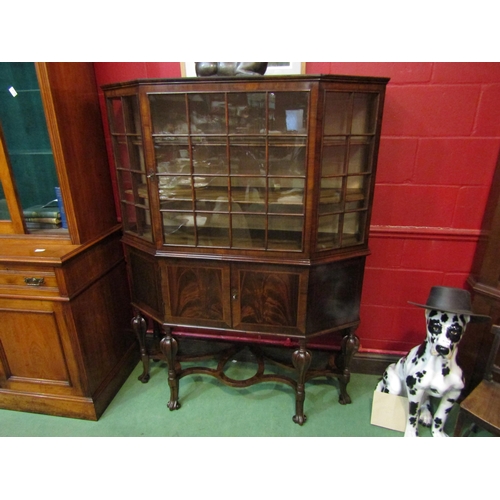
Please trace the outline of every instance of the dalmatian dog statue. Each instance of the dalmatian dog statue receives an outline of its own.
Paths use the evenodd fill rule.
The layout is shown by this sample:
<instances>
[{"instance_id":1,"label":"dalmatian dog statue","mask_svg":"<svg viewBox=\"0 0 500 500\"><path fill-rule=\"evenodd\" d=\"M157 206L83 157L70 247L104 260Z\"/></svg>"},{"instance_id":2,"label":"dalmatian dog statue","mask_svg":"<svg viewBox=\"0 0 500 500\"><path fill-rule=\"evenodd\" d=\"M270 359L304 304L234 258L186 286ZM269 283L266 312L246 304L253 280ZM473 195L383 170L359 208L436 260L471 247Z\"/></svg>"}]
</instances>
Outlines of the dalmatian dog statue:
<instances>
[{"instance_id":1,"label":"dalmatian dog statue","mask_svg":"<svg viewBox=\"0 0 500 500\"><path fill-rule=\"evenodd\" d=\"M418 423L431 428L433 437L447 437L444 428L449 413L464 387L462 372L456 361L458 344L469 322L488 321L490 317L472 314L470 294L465 290L448 287L432 287L426 304L409 303L425 309L427 334L424 342L410 350L408 354L386 369L376 389L378 391L407 397L409 403L405 437L418 437ZM441 399L434 414L429 400L430 396Z\"/></svg>"}]
</instances>

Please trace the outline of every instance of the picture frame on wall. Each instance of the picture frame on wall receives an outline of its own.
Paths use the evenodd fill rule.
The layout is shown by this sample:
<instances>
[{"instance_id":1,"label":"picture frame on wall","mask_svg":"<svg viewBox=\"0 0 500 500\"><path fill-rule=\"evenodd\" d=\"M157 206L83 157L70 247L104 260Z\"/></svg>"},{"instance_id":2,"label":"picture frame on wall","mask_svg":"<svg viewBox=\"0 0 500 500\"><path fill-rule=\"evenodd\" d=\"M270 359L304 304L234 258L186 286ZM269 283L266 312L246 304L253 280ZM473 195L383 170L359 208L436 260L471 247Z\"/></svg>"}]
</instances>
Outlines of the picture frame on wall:
<instances>
[{"instance_id":1,"label":"picture frame on wall","mask_svg":"<svg viewBox=\"0 0 500 500\"><path fill-rule=\"evenodd\" d=\"M280 75L305 74L305 62L269 62L265 75ZM196 77L195 62L181 62L181 73L182 77Z\"/></svg>"}]
</instances>

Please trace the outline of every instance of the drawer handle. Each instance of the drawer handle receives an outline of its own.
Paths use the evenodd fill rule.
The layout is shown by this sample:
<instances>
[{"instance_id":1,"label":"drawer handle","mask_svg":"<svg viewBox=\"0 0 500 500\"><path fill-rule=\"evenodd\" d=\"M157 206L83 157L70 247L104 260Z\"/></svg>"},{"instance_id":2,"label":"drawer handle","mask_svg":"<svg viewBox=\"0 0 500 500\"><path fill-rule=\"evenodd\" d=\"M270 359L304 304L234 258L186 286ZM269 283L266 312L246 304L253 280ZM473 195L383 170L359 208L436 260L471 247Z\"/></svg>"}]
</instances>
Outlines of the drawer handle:
<instances>
[{"instance_id":1,"label":"drawer handle","mask_svg":"<svg viewBox=\"0 0 500 500\"><path fill-rule=\"evenodd\" d=\"M44 278L28 277L27 276L24 280L27 285L30 286L41 286L43 283L44 285Z\"/></svg>"}]
</instances>

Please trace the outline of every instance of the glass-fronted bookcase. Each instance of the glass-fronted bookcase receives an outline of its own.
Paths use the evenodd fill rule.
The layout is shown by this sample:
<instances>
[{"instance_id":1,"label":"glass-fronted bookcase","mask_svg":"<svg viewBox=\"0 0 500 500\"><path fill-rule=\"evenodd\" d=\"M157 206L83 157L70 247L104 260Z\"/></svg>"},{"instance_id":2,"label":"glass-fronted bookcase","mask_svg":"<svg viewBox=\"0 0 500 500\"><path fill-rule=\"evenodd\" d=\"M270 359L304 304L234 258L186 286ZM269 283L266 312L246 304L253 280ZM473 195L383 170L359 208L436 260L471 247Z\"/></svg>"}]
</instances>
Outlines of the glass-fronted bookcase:
<instances>
[{"instance_id":1,"label":"glass-fronted bookcase","mask_svg":"<svg viewBox=\"0 0 500 500\"><path fill-rule=\"evenodd\" d=\"M57 63L1 62L0 68L0 408L96 420L102 413L133 368L138 358L134 334L127 318L130 308L130 297L121 242L121 229L116 213L93 63Z\"/></svg>"},{"instance_id":2,"label":"glass-fronted bookcase","mask_svg":"<svg viewBox=\"0 0 500 500\"><path fill-rule=\"evenodd\" d=\"M325 75L276 77L194 78L170 80L144 80L104 86L119 191L134 306L166 330L164 346L171 342L171 330L177 327L216 328L221 336L247 338L253 334L261 338L285 338L300 345L297 352L307 351L306 344L318 336L337 331L342 339L340 373L347 384L348 362L359 345L354 332L359 322L359 306L365 257L368 253L368 237L386 79Z\"/></svg>"}]
</instances>

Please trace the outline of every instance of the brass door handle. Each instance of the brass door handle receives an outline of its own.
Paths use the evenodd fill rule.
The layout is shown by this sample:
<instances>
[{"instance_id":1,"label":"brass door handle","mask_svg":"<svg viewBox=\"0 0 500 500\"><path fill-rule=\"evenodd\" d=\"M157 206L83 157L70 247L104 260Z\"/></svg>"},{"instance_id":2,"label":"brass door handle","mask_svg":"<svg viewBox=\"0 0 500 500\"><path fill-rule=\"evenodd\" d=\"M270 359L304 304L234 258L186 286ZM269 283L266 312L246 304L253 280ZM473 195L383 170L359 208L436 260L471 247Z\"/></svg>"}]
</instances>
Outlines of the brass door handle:
<instances>
[{"instance_id":1,"label":"brass door handle","mask_svg":"<svg viewBox=\"0 0 500 500\"><path fill-rule=\"evenodd\" d=\"M24 280L27 285L30 286L41 286L43 283L44 285L44 278L30 277L26 277Z\"/></svg>"}]
</instances>

